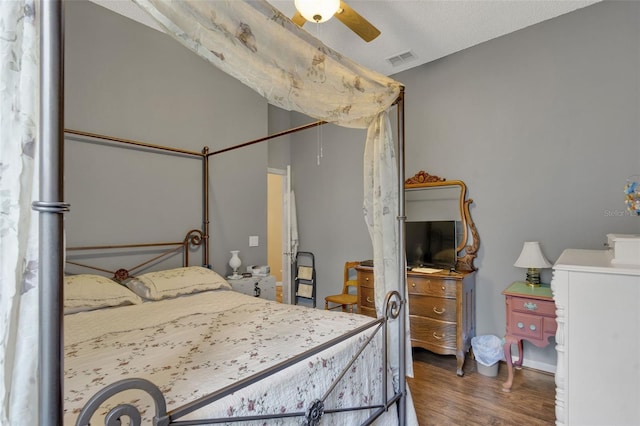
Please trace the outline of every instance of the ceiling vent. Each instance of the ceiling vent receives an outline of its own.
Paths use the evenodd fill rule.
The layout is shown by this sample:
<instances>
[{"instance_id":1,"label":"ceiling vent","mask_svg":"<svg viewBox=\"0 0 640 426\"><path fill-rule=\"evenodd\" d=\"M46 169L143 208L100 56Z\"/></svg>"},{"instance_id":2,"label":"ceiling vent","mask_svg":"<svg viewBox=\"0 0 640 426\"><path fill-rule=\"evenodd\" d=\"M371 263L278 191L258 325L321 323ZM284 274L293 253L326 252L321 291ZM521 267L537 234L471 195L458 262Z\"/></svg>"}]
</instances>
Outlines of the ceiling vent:
<instances>
[{"instance_id":1,"label":"ceiling vent","mask_svg":"<svg viewBox=\"0 0 640 426\"><path fill-rule=\"evenodd\" d=\"M408 62L415 60L415 56L412 51L407 51L402 53L386 58L386 61L390 63L391 65L395 67L400 66Z\"/></svg>"}]
</instances>

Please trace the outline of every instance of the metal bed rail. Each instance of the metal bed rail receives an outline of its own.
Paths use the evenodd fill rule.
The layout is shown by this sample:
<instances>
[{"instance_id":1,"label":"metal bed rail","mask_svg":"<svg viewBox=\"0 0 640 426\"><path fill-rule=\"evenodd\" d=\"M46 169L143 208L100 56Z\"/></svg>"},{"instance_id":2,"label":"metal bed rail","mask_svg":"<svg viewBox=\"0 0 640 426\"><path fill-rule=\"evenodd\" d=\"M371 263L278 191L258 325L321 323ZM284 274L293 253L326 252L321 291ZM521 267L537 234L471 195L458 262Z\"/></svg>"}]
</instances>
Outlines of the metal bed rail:
<instances>
[{"instance_id":1,"label":"metal bed rail","mask_svg":"<svg viewBox=\"0 0 640 426\"><path fill-rule=\"evenodd\" d=\"M385 317L373 320L355 329L253 375L209 394L175 409L170 412L166 411L166 400L158 387L146 379L136 378L123 379L106 386L91 397L80 413L76 422L77 426L89 426L91 418L105 401L122 392L134 389L144 391L153 399L156 410L152 423L157 426L182 425L201 425L258 420L268 420L292 417L303 417L306 425L317 425L325 414L359 410L375 410L363 424L370 424L403 397L404 391L395 391L392 396L388 394L387 374L383 375L380 403L346 408L326 408L324 402L377 334L381 333L383 352L383 371L386 371L388 344L387 333L389 320L398 318L403 311L403 305L399 292L388 292L385 301ZM370 329L374 329L364 343L347 363L321 398L312 401L305 411L286 413L278 413L254 416L247 416L185 420L179 419L221 399L245 388L344 341L365 332ZM123 403L111 409L105 420L105 424L120 424L121 417L128 417L132 425L141 425L141 415L137 408L130 404ZM400 341L400 345L404 345L404 341ZM403 321L398 321L399 326Z\"/></svg>"}]
</instances>

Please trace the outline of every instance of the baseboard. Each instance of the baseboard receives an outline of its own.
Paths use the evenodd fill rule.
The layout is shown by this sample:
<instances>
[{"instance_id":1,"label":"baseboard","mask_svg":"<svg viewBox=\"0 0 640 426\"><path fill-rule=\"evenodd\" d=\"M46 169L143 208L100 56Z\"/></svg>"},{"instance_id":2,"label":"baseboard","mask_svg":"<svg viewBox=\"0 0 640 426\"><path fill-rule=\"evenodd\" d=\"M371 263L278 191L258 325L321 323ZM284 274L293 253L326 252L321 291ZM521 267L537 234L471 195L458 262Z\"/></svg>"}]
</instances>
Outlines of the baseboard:
<instances>
[{"instance_id":1,"label":"baseboard","mask_svg":"<svg viewBox=\"0 0 640 426\"><path fill-rule=\"evenodd\" d=\"M555 374L556 370L556 365L537 361L533 360L527 360L525 356L523 363L523 367L541 371L552 374ZM512 358L512 362L514 363L518 360L517 356Z\"/></svg>"}]
</instances>

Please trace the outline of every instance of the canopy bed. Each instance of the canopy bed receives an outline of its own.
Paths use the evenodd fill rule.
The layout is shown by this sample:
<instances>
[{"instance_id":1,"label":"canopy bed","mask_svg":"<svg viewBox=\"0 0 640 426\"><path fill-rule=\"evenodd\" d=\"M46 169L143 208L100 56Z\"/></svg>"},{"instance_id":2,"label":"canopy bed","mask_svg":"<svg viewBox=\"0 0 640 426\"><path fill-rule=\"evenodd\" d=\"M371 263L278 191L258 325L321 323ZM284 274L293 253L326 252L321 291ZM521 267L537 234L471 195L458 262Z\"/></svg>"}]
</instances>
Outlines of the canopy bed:
<instances>
[{"instance_id":1,"label":"canopy bed","mask_svg":"<svg viewBox=\"0 0 640 426\"><path fill-rule=\"evenodd\" d=\"M389 390L386 373L386 329L383 319L372 322L363 317L345 314L327 315L325 311L276 303L232 291L228 282L209 268L188 265L190 249L209 243L200 230L194 229L188 232L182 242L115 246L70 247L67 262L78 268L88 268L108 272L113 280L97 275L79 273L65 277L64 311L65 353L64 380L64 425L106 423L123 415L139 423L174 424L210 424L223 423L262 424L269 419L276 424L316 424L323 417L333 424L365 424L380 416L381 424L397 424L397 413L387 408L400 396ZM128 251L127 260L132 260L138 248L152 257L149 261L113 271L85 264L109 252ZM144 273L133 273L139 266L176 252L174 245L185 253L183 267ZM126 288L114 282L126 282ZM158 247L161 253L150 253Z\"/></svg>"},{"instance_id":2,"label":"canopy bed","mask_svg":"<svg viewBox=\"0 0 640 426\"><path fill-rule=\"evenodd\" d=\"M226 2L134 0L176 40L266 97L270 103L288 110L298 111L325 122L368 129L365 153L365 217L373 240L376 284L375 296L379 320L373 321L354 316L352 330L341 336L329 336L327 340L313 342L314 349L281 364L279 359L265 372L241 380L257 384L256 378L278 373L293 363L334 347L370 328L377 327L390 335L366 341L389 340L390 350L381 352L384 363L379 376L386 381L386 359L388 355L394 390L382 403L372 403L357 407L339 407L336 411L372 409L362 422L368 424L397 405L397 422L402 425L408 422L406 375L411 373L410 353L407 349L404 238L404 198L402 177L404 173L404 117L402 85L365 69L318 42L265 1ZM64 372L62 324L67 322L63 315L64 260L63 215L70 208L64 201L62 162L64 131L63 108L63 9L60 1L43 1L39 10L40 26L35 16L36 5L27 1L24 8L6 12L24 27L28 36L17 38L33 66L38 64L28 46L37 46L35 34L40 33L40 126L32 123L18 138L24 142L24 133L39 131L39 176L40 194L32 206L39 219L39 245L30 240L30 247L37 247L39 314L39 381L37 388L39 425L63 424L63 376ZM236 385L203 393L193 401L167 414L163 392L146 380L131 379L119 382L107 392L136 388L145 390L154 397L155 424L209 424L211 414L184 422L177 419L239 389ZM320 422L325 409L320 403L298 407L310 425ZM399 150L396 156L387 109L397 102ZM117 406L107 417L108 425L122 415L135 419L142 415L132 405ZM273 308L250 298L236 301L232 306L251 305L259 312ZM112 308L131 311L168 300ZM16 403L21 414L27 412L33 397ZM270 413L265 416L246 416L240 420L273 419L275 415ZM26 263L33 258L32 250L17 261ZM12 358L28 354L23 347L14 351ZM22 268L18 282L27 280L27 271ZM396 204L398 215L390 214L388 206ZM208 243L205 219L202 238ZM72 328L83 320L68 320ZM188 303L181 296L171 303ZM206 295L226 293L219 288ZM105 395L99 391L94 399L101 400ZM89 313L80 312L76 318L88 317ZM92 335L80 339L101 339ZM291 57L282 58L284 49ZM97 318L106 314L98 310ZM325 395L336 386L330 385Z\"/></svg>"}]
</instances>

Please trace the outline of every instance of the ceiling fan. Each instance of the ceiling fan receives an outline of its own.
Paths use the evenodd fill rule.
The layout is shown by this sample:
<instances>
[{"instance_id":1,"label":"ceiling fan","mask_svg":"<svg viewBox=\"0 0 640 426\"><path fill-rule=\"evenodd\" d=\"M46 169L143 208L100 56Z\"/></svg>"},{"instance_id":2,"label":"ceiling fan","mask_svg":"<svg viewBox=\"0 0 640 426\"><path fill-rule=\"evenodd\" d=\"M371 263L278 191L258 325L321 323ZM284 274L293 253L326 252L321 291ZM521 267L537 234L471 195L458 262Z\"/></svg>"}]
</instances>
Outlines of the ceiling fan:
<instances>
[{"instance_id":1,"label":"ceiling fan","mask_svg":"<svg viewBox=\"0 0 640 426\"><path fill-rule=\"evenodd\" d=\"M381 33L378 29L354 10L342 0L295 0L296 12L292 18L293 22L302 27L306 21L321 23L328 20L334 16L364 40L369 42L376 38Z\"/></svg>"}]
</instances>

